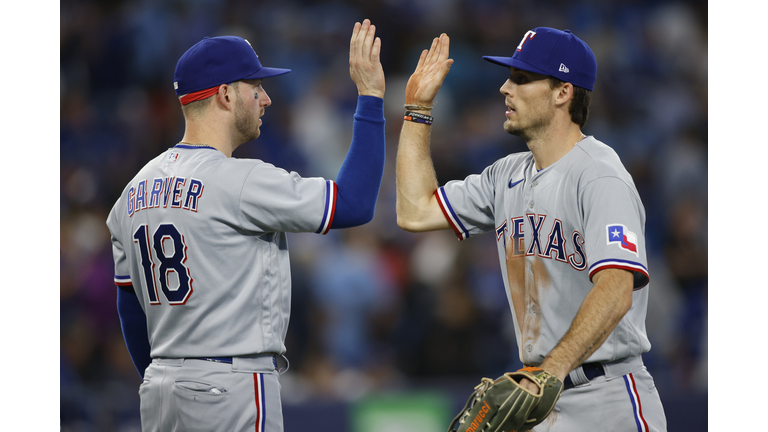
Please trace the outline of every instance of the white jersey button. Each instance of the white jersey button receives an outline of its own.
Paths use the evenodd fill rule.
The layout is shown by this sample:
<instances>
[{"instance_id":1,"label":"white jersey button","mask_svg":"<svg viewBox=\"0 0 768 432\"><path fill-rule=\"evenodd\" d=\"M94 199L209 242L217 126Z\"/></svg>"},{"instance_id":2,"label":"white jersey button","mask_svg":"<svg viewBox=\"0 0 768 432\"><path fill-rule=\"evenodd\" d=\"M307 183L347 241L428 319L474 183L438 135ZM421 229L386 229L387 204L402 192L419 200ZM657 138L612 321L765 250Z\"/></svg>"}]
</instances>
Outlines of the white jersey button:
<instances>
[{"instance_id":1,"label":"white jersey button","mask_svg":"<svg viewBox=\"0 0 768 432\"><path fill-rule=\"evenodd\" d=\"M538 182L537 181L533 181L532 185L534 186L532 187L536 187L538 184Z\"/></svg>"},{"instance_id":2,"label":"white jersey button","mask_svg":"<svg viewBox=\"0 0 768 432\"><path fill-rule=\"evenodd\" d=\"M529 207L532 208L534 207L534 202L532 201L529 202Z\"/></svg>"}]
</instances>

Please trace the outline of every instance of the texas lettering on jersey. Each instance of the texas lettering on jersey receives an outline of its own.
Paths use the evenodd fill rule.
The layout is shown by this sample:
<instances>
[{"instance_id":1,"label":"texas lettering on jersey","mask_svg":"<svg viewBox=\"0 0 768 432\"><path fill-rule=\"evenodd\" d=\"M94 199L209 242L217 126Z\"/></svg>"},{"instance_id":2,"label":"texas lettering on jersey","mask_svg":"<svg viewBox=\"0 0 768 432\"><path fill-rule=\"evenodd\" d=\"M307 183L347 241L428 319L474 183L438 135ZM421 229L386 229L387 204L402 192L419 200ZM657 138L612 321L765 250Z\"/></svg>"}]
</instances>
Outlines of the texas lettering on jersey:
<instances>
[{"instance_id":1,"label":"texas lettering on jersey","mask_svg":"<svg viewBox=\"0 0 768 432\"><path fill-rule=\"evenodd\" d=\"M506 255L510 252L512 256L531 256L535 255L543 258L547 258L570 264L575 270L582 271L587 268L587 261L583 248L584 240L582 234L577 231L567 234L563 231L563 222L556 218L551 224L546 224L547 215L527 214L525 216L513 217L505 220L495 229L497 240L502 242ZM531 240L529 246L525 247L524 237L526 226L531 234ZM507 252L507 243L512 247L512 251ZM506 241L509 236L509 243Z\"/></svg>"},{"instance_id":2,"label":"texas lettering on jersey","mask_svg":"<svg viewBox=\"0 0 768 432\"><path fill-rule=\"evenodd\" d=\"M162 207L180 208L186 210L197 212L199 201L203 193L204 185L202 181L193 178L187 179L183 177L166 177L139 181L137 185L133 186L129 189L127 200L127 208L128 216L132 217L136 212L143 210Z\"/></svg>"}]
</instances>

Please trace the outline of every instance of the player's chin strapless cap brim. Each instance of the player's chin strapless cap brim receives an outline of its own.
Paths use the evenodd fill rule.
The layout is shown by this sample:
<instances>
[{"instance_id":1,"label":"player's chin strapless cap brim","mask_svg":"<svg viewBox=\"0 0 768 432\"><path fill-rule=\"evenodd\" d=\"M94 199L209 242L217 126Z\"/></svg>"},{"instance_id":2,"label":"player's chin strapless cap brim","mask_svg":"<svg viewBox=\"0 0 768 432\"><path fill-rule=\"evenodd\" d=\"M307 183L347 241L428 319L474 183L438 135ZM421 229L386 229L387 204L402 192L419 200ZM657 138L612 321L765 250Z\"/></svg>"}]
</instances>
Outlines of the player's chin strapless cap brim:
<instances>
[{"instance_id":1,"label":"player's chin strapless cap brim","mask_svg":"<svg viewBox=\"0 0 768 432\"><path fill-rule=\"evenodd\" d=\"M260 79L273 77L289 73L290 69L263 67L256 53L248 41L236 36L222 36L218 37L207 37L193 46L182 55L177 64L174 75L174 84L177 95L183 95L245 79Z\"/></svg>"},{"instance_id":2,"label":"player's chin strapless cap brim","mask_svg":"<svg viewBox=\"0 0 768 432\"><path fill-rule=\"evenodd\" d=\"M527 32L512 57L483 56L483 59L496 64L554 77L591 91L593 90L596 77L597 66L595 56L587 44L567 30L561 30L545 27L537 27Z\"/></svg>"},{"instance_id":3,"label":"player's chin strapless cap brim","mask_svg":"<svg viewBox=\"0 0 768 432\"><path fill-rule=\"evenodd\" d=\"M528 63L513 57L484 56L483 56L482 58L490 62L503 66L512 67L530 72L536 73L549 76L550 73L542 69L536 67Z\"/></svg>"}]
</instances>

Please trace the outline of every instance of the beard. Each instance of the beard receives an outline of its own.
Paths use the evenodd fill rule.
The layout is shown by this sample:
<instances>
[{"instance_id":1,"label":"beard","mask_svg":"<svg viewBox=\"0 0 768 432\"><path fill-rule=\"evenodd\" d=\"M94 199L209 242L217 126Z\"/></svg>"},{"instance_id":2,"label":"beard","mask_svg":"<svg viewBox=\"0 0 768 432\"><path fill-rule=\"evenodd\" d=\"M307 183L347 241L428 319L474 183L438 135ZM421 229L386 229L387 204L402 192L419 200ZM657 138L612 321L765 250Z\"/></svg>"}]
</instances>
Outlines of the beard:
<instances>
[{"instance_id":1,"label":"beard","mask_svg":"<svg viewBox=\"0 0 768 432\"><path fill-rule=\"evenodd\" d=\"M529 114L528 119L522 119L518 118L514 124L509 118L505 121L503 126L505 131L510 134L518 136L527 142L531 141L540 136L542 132L546 131L550 126L554 119L554 108L541 106L533 110L528 110Z\"/></svg>"},{"instance_id":2,"label":"beard","mask_svg":"<svg viewBox=\"0 0 768 432\"><path fill-rule=\"evenodd\" d=\"M526 128L522 126L518 123L519 124L512 124L508 118L504 123L503 127L506 133L513 135L518 136L522 138L527 141L529 138L525 132Z\"/></svg>"},{"instance_id":3,"label":"beard","mask_svg":"<svg viewBox=\"0 0 768 432\"><path fill-rule=\"evenodd\" d=\"M240 139L238 141L244 143L255 139L259 137L260 133L258 118L253 115L246 109L242 99L238 98L235 104L235 127Z\"/></svg>"}]
</instances>

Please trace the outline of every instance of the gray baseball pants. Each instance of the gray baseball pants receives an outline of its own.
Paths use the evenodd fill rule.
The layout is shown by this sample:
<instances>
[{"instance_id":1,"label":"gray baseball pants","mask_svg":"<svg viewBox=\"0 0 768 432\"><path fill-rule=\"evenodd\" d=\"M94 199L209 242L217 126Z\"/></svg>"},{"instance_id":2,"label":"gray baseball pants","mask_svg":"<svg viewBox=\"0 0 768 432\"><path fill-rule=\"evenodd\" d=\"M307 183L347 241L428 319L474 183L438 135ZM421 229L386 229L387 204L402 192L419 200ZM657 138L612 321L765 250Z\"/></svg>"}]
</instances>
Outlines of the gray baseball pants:
<instances>
[{"instance_id":1,"label":"gray baseball pants","mask_svg":"<svg viewBox=\"0 0 768 432\"><path fill-rule=\"evenodd\" d=\"M279 373L287 369L287 363L279 370L272 356L260 356L249 358L233 358L232 364L198 359L154 359L145 372L144 380L139 389L142 432L202 431L208 432L215 431L283 432L283 422L280 394Z\"/></svg>"},{"instance_id":2,"label":"gray baseball pants","mask_svg":"<svg viewBox=\"0 0 768 432\"><path fill-rule=\"evenodd\" d=\"M539 425L532 430L536 432L591 432L600 431L623 432L666 432L666 419L659 395L652 378L644 366L640 357L633 357L610 363L602 363L606 374L588 381L582 375L580 380L578 369L570 374L576 386L563 392L552 413Z\"/></svg>"}]
</instances>

